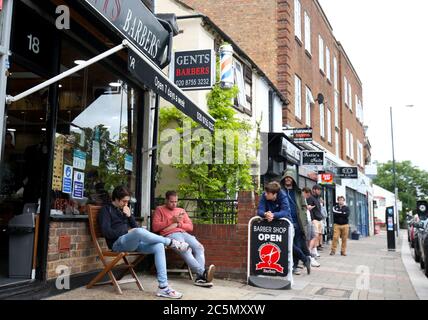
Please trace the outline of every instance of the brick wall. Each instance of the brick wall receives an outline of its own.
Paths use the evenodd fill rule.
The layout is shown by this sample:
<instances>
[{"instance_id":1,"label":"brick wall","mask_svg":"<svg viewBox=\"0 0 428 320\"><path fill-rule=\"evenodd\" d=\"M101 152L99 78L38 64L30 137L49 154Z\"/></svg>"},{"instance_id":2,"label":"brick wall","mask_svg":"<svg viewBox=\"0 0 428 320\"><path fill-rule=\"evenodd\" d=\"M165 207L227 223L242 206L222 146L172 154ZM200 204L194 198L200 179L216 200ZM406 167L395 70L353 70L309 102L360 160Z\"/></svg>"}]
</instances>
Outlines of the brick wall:
<instances>
[{"instance_id":1,"label":"brick wall","mask_svg":"<svg viewBox=\"0 0 428 320\"><path fill-rule=\"evenodd\" d=\"M51 222L50 226L49 241L48 258L47 269L48 279L53 279L57 277L56 268L59 266L68 266L72 275L97 270L102 268L102 264L99 260L91 239L87 221L74 222L68 221L66 222ZM59 237L65 235L71 237L71 249L69 252L61 253L59 251ZM105 241L103 239L104 247L106 247Z\"/></svg>"},{"instance_id":2,"label":"brick wall","mask_svg":"<svg viewBox=\"0 0 428 320\"><path fill-rule=\"evenodd\" d=\"M246 279L247 257L247 244L248 222L256 213L255 209L258 198L251 192L244 192L239 194L238 209L238 223L235 225L194 225L194 234L205 247L206 257L206 264L216 264L217 277L223 278ZM48 274L48 279L53 279L57 277L56 268L59 266L66 266L70 268L71 275L74 275L102 269L102 265L97 255L95 248L92 243L87 221L74 222L68 221L66 222L51 222L50 229L47 270ZM71 239L71 244L70 251L65 253L59 253L59 241L61 236L69 236ZM176 264L180 260L172 251L167 254L168 264ZM103 247L107 248L104 240L102 240Z\"/></svg>"}]
</instances>

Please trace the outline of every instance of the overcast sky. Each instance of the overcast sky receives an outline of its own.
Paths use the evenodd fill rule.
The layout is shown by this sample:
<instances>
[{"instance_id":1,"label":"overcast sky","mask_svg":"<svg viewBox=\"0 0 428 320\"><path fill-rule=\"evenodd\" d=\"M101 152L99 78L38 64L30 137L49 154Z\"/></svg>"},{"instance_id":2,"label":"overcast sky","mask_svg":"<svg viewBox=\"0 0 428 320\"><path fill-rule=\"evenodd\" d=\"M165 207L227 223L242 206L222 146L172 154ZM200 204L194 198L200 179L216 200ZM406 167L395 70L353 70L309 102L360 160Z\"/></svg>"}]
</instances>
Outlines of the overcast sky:
<instances>
[{"instance_id":1,"label":"overcast sky","mask_svg":"<svg viewBox=\"0 0 428 320\"><path fill-rule=\"evenodd\" d=\"M395 146L396 161L410 160L415 165L428 171L428 87L428 40L427 36L428 26L428 0L408 0L404 1L392 0L319 0L332 26L336 38L344 47L363 83L363 93L365 117L365 124L369 126L368 134L372 147L372 159L384 162L392 159L391 131L389 107L393 107ZM412 103L415 108L405 108Z\"/></svg>"}]
</instances>

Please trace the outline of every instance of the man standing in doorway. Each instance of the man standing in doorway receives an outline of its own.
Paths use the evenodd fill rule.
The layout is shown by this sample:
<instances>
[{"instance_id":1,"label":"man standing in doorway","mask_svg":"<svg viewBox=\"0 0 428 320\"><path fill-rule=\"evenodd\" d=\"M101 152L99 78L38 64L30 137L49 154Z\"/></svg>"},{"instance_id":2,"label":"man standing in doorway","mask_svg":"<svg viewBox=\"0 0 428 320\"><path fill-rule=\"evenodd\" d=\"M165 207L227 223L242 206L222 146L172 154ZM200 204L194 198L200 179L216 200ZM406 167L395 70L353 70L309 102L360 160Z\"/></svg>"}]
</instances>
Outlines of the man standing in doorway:
<instances>
[{"instance_id":1,"label":"man standing in doorway","mask_svg":"<svg viewBox=\"0 0 428 320\"><path fill-rule=\"evenodd\" d=\"M338 205L334 206L333 210L334 226L334 231L333 242L331 251L330 255L335 255L336 250L338 242L340 236L342 244L341 247L341 255L346 257L346 250L347 240L349 233L349 216L350 212L349 208L345 204L345 197L339 195L338 200Z\"/></svg>"}]
</instances>

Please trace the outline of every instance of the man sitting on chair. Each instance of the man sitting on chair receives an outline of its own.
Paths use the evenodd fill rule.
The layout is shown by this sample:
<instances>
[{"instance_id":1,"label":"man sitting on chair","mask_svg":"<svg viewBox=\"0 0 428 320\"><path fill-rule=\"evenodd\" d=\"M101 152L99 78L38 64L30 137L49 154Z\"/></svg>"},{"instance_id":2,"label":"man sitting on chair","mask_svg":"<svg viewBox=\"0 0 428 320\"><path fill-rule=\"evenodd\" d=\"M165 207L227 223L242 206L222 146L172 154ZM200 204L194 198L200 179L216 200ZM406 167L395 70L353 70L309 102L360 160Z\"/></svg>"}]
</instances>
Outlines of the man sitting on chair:
<instances>
[{"instance_id":1,"label":"man sitting on chair","mask_svg":"<svg viewBox=\"0 0 428 320\"><path fill-rule=\"evenodd\" d=\"M167 274L165 251L165 245L182 252L187 251L189 246L187 243L164 237L152 233L145 229L138 226L128 206L131 194L127 188L120 186L115 188L112 194L112 203L103 207L98 216L98 223L101 229L102 234L105 238L108 246L113 252L140 252L146 254L154 254L157 273L157 277L159 284L159 289L157 296L169 298L178 299L182 297L182 293L174 290L168 285Z\"/></svg>"},{"instance_id":2,"label":"man sitting on chair","mask_svg":"<svg viewBox=\"0 0 428 320\"><path fill-rule=\"evenodd\" d=\"M194 285L206 287L212 287L212 281L214 276L215 266L211 264L206 270L205 265L205 257L203 245L192 235L187 232L193 232L193 225L191 220L185 210L177 207L178 199L177 193L174 191L168 191L166 194L166 202L164 206L161 206L156 209L153 219L152 227L154 232L160 233L162 235L179 241L188 243L191 249L192 250L178 252L193 272L198 274Z\"/></svg>"}]
</instances>

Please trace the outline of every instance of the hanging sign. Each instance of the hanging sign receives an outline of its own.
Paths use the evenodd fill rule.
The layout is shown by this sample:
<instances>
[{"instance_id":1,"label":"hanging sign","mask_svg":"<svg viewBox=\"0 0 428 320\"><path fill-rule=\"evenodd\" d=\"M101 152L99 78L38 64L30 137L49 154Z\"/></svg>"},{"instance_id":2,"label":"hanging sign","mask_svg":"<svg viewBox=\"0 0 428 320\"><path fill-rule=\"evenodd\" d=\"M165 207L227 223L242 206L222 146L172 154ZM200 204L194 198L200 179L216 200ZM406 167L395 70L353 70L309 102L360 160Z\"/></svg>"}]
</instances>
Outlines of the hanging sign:
<instances>
[{"instance_id":1,"label":"hanging sign","mask_svg":"<svg viewBox=\"0 0 428 320\"><path fill-rule=\"evenodd\" d=\"M339 178L346 179L358 179L358 168L356 167L338 167L337 170L337 175Z\"/></svg>"},{"instance_id":2,"label":"hanging sign","mask_svg":"<svg viewBox=\"0 0 428 320\"><path fill-rule=\"evenodd\" d=\"M157 70L151 66L137 55L129 50L128 59L128 69L137 79L167 101L175 106L181 111L192 119L197 122L213 133L215 120L209 115L198 107L173 83L159 70Z\"/></svg>"},{"instance_id":3,"label":"hanging sign","mask_svg":"<svg viewBox=\"0 0 428 320\"><path fill-rule=\"evenodd\" d=\"M325 159L324 155L325 155L323 151L302 151L301 154L301 165L306 166L324 166L324 159Z\"/></svg>"},{"instance_id":4,"label":"hanging sign","mask_svg":"<svg viewBox=\"0 0 428 320\"><path fill-rule=\"evenodd\" d=\"M188 89L196 90L211 89L215 82L215 55L213 50L198 50L196 51L191 51L175 52L173 56L171 70L171 78L176 85L180 88L190 90Z\"/></svg>"},{"instance_id":5,"label":"hanging sign","mask_svg":"<svg viewBox=\"0 0 428 320\"><path fill-rule=\"evenodd\" d=\"M86 166L86 153L83 152L79 150L74 150L73 157L73 167L76 169L81 170L85 170Z\"/></svg>"}]
</instances>

